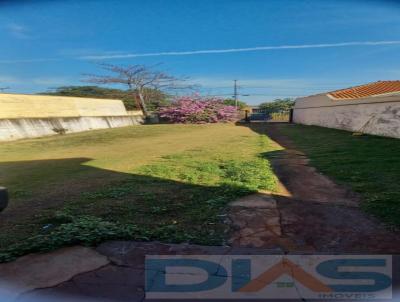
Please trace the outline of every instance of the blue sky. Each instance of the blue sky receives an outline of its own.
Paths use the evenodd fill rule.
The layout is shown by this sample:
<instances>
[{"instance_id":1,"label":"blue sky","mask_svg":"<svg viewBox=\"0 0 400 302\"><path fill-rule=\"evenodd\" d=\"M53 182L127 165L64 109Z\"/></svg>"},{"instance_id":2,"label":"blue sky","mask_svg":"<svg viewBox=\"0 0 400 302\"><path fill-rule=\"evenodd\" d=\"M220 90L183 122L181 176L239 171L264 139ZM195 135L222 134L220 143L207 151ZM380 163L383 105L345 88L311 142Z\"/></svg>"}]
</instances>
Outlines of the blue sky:
<instances>
[{"instance_id":1,"label":"blue sky","mask_svg":"<svg viewBox=\"0 0 400 302\"><path fill-rule=\"evenodd\" d=\"M302 96L368 82L387 79L400 79L400 1L378 0L150 0L113 1L109 0L19 1L4 1L0 1L0 87L10 86L9 92L34 93L64 85L84 85L82 73L96 73L99 69L95 62L105 62L117 64L148 64L163 63L160 68L176 76L189 76L191 82L202 85L201 93L229 97L232 93L233 79L239 80L240 94L249 94L241 98L252 104L284 97Z\"/></svg>"}]
</instances>

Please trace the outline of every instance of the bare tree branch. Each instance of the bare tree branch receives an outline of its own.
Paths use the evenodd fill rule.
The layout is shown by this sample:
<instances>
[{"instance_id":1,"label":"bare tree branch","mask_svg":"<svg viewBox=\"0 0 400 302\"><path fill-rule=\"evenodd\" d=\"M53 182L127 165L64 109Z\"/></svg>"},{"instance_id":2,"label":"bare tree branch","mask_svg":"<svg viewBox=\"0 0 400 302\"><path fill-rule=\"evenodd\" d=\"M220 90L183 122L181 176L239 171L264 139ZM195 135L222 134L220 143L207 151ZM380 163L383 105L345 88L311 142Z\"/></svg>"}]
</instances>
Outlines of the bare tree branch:
<instances>
[{"instance_id":1,"label":"bare tree branch","mask_svg":"<svg viewBox=\"0 0 400 302\"><path fill-rule=\"evenodd\" d=\"M109 73L104 75L87 74L83 75L86 76L85 82L100 84L118 84L127 85L129 90L133 93L136 92L139 99L140 106L146 116L148 115L146 105L146 101L150 96L147 88L148 88L160 91L194 89L194 85L185 85L184 82L187 79L179 79L173 76L163 72L155 70L151 67L148 67L144 65L130 65L122 66L105 63L101 63L100 67Z\"/></svg>"}]
</instances>

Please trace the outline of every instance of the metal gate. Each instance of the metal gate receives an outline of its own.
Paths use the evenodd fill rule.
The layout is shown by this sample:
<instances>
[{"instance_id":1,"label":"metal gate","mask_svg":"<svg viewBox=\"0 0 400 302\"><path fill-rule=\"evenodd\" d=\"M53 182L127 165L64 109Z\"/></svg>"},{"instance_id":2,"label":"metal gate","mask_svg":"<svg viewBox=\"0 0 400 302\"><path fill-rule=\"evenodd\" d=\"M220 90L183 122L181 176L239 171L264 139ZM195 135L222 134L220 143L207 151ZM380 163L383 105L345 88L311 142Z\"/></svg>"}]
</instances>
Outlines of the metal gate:
<instances>
[{"instance_id":1,"label":"metal gate","mask_svg":"<svg viewBox=\"0 0 400 302\"><path fill-rule=\"evenodd\" d=\"M266 113L252 113L249 118L251 122L252 121L267 121L269 119L269 115Z\"/></svg>"}]
</instances>

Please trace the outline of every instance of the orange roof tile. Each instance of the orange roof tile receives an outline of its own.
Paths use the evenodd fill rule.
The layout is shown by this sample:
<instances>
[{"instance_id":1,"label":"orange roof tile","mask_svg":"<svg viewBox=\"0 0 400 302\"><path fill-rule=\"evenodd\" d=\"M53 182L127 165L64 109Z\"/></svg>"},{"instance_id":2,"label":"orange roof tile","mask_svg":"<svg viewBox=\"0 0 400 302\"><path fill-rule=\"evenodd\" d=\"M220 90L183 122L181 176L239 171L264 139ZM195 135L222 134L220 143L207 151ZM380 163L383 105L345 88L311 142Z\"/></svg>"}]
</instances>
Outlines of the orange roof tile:
<instances>
[{"instance_id":1,"label":"orange roof tile","mask_svg":"<svg viewBox=\"0 0 400 302\"><path fill-rule=\"evenodd\" d=\"M380 81L362 85L348 88L327 93L328 96L334 99L339 100L345 100L356 99L386 94L395 93L400 93L400 81Z\"/></svg>"}]
</instances>

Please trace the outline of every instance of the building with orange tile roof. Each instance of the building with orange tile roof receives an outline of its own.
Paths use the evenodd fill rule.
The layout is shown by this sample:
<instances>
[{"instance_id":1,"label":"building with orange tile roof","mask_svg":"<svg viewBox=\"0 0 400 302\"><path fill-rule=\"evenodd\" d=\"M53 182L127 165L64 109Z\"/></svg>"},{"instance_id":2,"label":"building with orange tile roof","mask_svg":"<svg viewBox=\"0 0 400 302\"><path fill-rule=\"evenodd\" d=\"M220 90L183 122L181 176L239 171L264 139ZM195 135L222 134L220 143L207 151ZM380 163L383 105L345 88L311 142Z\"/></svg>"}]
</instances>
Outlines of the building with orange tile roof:
<instances>
[{"instance_id":1,"label":"building with orange tile roof","mask_svg":"<svg viewBox=\"0 0 400 302\"><path fill-rule=\"evenodd\" d=\"M341 129L351 131L391 137L400 138L400 81L379 81L371 83L333 91L296 99L296 103L294 108L293 119L295 123Z\"/></svg>"},{"instance_id":2,"label":"building with orange tile roof","mask_svg":"<svg viewBox=\"0 0 400 302\"><path fill-rule=\"evenodd\" d=\"M367 84L348 88L334 91L327 93L327 96L335 100L342 100L357 99L369 97L373 97L387 95L400 94L400 81L379 81Z\"/></svg>"}]
</instances>

